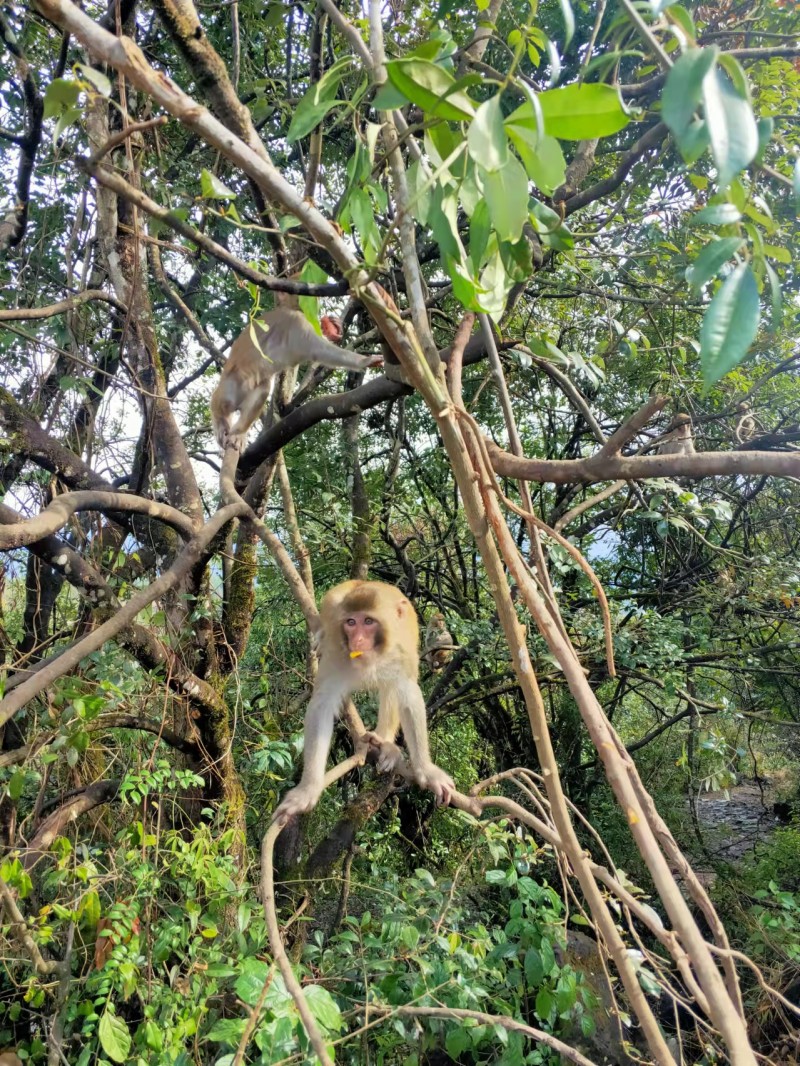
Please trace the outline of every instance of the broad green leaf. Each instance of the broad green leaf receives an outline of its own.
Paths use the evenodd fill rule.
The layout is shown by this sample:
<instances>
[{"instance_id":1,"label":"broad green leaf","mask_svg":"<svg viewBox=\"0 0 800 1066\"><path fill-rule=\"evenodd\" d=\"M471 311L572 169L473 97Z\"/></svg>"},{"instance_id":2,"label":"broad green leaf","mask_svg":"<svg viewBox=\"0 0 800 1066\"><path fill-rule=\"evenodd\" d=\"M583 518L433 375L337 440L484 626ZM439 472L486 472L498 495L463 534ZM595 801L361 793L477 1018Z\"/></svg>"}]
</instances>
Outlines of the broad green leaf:
<instances>
[{"instance_id":1,"label":"broad green leaf","mask_svg":"<svg viewBox=\"0 0 800 1066\"><path fill-rule=\"evenodd\" d=\"M498 250L489 257L487 264L481 273L479 281L482 289L480 309L495 318L501 315L505 307L506 299L513 283L506 272ZM508 874L506 874L504 883L508 884Z\"/></svg>"},{"instance_id":2,"label":"broad green leaf","mask_svg":"<svg viewBox=\"0 0 800 1066\"><path fill-rule=\"evenodd\" d=\"M340 1009L330 992L326 989L319 985L307 985L303 991L305 998L316 1021L328 1032L340 1032L343 1027L343 1022Z\"/></svg>"},{"instance_id":3,"label":"broad green leaf","mask_svg":"<svg viewBox=\"0 0 800 1066\"><path fill-rule=\"evenodd\" d=\"M240 975L235 982L235 990L237 995L242 1001L250 1006L254 1006L260 997L270 969L267 963L254 958L246 958L242 963Z\"/></svg>"},{"instance_id":4,"label":"broad green leaf","mask_svg":"<svg viewBox=\"0 0 800 1066\"><path fill-rule=\"evenodd\" d=\"M544 969L541 957L537 949L532 947L526 951L524 959L524 968L526 980L530 988L537 988L541 983L544 977Z\"/></svg>"},{"instance_id":5,"label":"broad green leaf","mask_svg":"<svg viewBox=\"0 0 800 1066\"><path fill-rule=\"evenodd\" d=\"M488 206L485 199L481 199L471 217L469 235L469 254L475 271L480 268L487 247L490 230L490 222Z\"/></svg>"},{"instance_id":6,"label":"broad green leaf","mask_svg":"<svg viewBox=\"0 0 800 1066\"><path fill-rule=\"evenodd\" d=\"M201 194L204 199L217 199L228 200L235 199L237 194L230 189L215 175L204 167L201 172Z\"/></svg>"},{"instance_id":7,"label":"broad green leaf","mask_svg":"<svg viewBox=\"0 0 800 1066\"><path fill-rule=\"evenodd\" d=\"M691 15L685 8L677 4L669 4L667 17L669 21L674 23L679 26L685 35L688 41L693 42L697 36L697 31Z\"/></svg>"},{"instance_id":8,"label":"broad green leaf","mask_svg":"<svg viewBox=\"0 0 800 1066\"><path fill-rule=\"evenodd\" d=\"M74 81L63 79L56 79L49 84L45 93L44 100L43 116L45 119L55 117L64 111L75 107L81 92L80 86Z\"/></svg>"},{"instance_id":9,"label":"broad green leaf","mask_svg":"<svg viewBox=\"0 0 800 1066\"><path fill-rule=\"evenodd\" d=\"M528 240L524 237L515 243L504 241L499 242L499 250L502 261L508 275L515 282L523 281L530 277L533 271L531 246Z\"/></svg>"},{"instance_id":10,"label":"broad green leaf","mask_svg":"<svg viewBox=\"0 0 800 1066\"><path fill-rule=\"evenodd\" d=\"M545 122L545 131L548 135L562 139L575 140L608 136L624 128L630 122L630 116L625 112L618 88L604 84L576 83L543 92L538 95Z\"/></svg>"},{"instance_id":11,"label":"broad green leaf","mask_svg":"<svg viewBox=\"0 0 800 1066\"><path fill-rule=\"evenodd\" d=\"M685 163L690 166L700 158L710 144L708 124L704 119L692 119L679 144L680 153ZM702 187L707 187L708 183L707 178Z\"/></svg>"},{"instance_id":12,"label":"broad green leaf","mask_svg":"<svg viewBox=\"0 0 800 1066\"><path fill-rule=\"evenodd\" d=\"M108 77L100 71L90 66L80 63L74 65L80 72L84 80L90 83L96 91L105 97L110 97L112 92L112 84Z\"/></svg>"},{"instance_id":13,"label":"broad green leaf","mask_svg":"<svg viewBox=\"0 0 800 1066\"><path fill-rule=\"evenodd\" d=\"M784 247L768 244L764 245L764 254L777 261L785 265L790 265L792 262L792 256L790 250Z\"/></svg>"},{"instance_id":14,"label":"broad green leaf","mask_svg":"<svg viewBox=\"0 0 800 1066\"><path fill-rule=\"evenodd\" d=\"M379 110L394 110L403 106L407 103L406 96L388 81L379 88L372 102L374 107Z\"/></svg>"},{"instance_id":15,"label":"broad green leaf","mask_svg":"<svg viewBox=\"0 0 800 1066\"><path fill-rule=\"evenodd\" d=\"M432 191L430 208L428 214L428 223L443 255L450 255L457 259L461 257L461 249L458 234L458 204L455 195L436 185Z\"/></svg>"},{"instance_id":16,"label":"broad green leaf","mask_svg":"<svg viewBox=\"0 0 800 1066\"><path fill-rule=\"evenodd\" d=\"M730 203L725 202L723 203L713 204L709 205L698 212L690 219L694 223L702 223L712 225L726 225L736 223L742 217L736 206Z\"/></svg>"},{"instance_id":17,"label":"broad green leaf","mask_svg":"<svg viewBox=\"0 0 800 1066\"><path fill-rule=\"evenodd\" d=\"M765 267L770 286L771 308L770 331L777 332L781 322L783 307L783 301L781 287L779 278L776 272L770 263L766 262Z\"/></svg>"},{"instance_id":18,"label":"broad green leaf","mask_svg":"<svg viewBox=\"0 0 800 1066\"><path fill-rule=\"evenodd\" d=\"M701 251L695 260L686 270L686 279L695 291L699 291L706 282L715 277L723 265L737 252L744 242L742 237L726 237L707 244Z\"/></svg>"},{"instance_id":19,"label":"broad green leaf","mask_svg":"<svg viewBox=\"0 0 800 1066\"><path fill-rule=\"evenodd\" d=\"M293 115L287 135L287 142L292 143L306 136L314 130L331 110L338 106L344 106L344 101L333 99L316 100L312 98L316 91L312 89L301 99Z\"/></svg>"},{"instance_id":20,"label":"broad green leaf","mask_svg":"<svg viewBox=\"0 0 800 1066\"><path fill-rule=\"evenodd\" d=\"M499 240L509 240L513 242L519 239L528 216L528 180L524 169L515 156L509 155L506 163L502 170L479 173L487 203L492 224Z\"/></svg>"},{"instance_id":21,"label":"broad green leaf","mask_svg":"<svg viewBox=\"0 0 800 1066\"><path fill-rule=\"evenodd\" d=\"M535 1006L536 1012L540 1019L544 1022L551 1020L551 1015L555 1015L555 1001L553 995L546 987L541 987L536 997Z\"/></svg>"},{"instance_id":22,"label":"broad green leaf","mask_svg":"<svg viewBox=\"0 0 800 1066\"><path fill-rule=\"evenodd\" d=\"M682 54L669 71L664 88L662 99L662 118L675 137L680 147L701 99L704 79L715 64L719 51L715 46L705 48L691 48Z\"/></svg>"},{"instance_id":23,"label":"broad green leaf","mask_svg":"<svg viewBox=\"0 0 800 1066\"><path fill-rule=\"evenodd\" d=\"M460 1056L470 1047L471 1041L469 1033L465 1028L461 1026L455 1029L451 1029L446 1033L445 1042L446 1051L454 1061L460 1061Z\"/></svg>"},{"instance_id":24,"label":"broad green leaf","mask_svg":"<svg viewBox=\"0 0 800 1066\"><path fill-rule=\"evenodd\" d=\"M475 113L475 105L465 92L457 87L454 78L442 67L421 59L400 59L387 62L387 73L394 86L411 102L419 106L428 114L450 121L459 121L472 118Z\"/></svg>"},{"instance_id":25,"label":"broad green leaf","mask_svg":"<svg viewBox=\"0 0 800 1066\"><path fill-rule=\"evenodd\" d=\"M485 310L480 301L480 296L484 291L471 275L466 267L454 256L447 255L443 257L445 268L452 282L454 295L464 308L479 312Z\"/></svg>"},{"instance_id":26,"label":"broad green leaf","mask_svg":"<svg viewBox=\"0 0 800 1066\"><path fill-rule=\"evenodd\" d=\"M515 124L507 124L506 131L521 159L530 178L542 192L550 196L563 182L566 169L566 163L560 143L554 137L546 136L539 138L528 127Z\"/></svg>"},{"instance_id":27,"label":"broad green leaf","mask_svg":"<svg viewBox=\"0 0 800 1066\"><path fill-rule=\"evenodd\" d=\"M750 90L746 75L741 65L734 55L722 51L719 57L719 66L725 70L729 77L737 94L745 100L750 100Z\"/></svg>"},{"instance_id":28,"label":"broad green leaf","mask_svg":"<svg viewBox=\"0 0 800 1066\"><path fill-rule=\"evenodd\" d=\"M708 387L721 378L744 358L757 332L759 321L759 298L756 280L749 264L743 263L737 267L725 281L714 297L706 311L700 333L700 362L704 381Z\"/></svg>"},{"instance_id":29,"label":"broad green leaf","mask_svg":"<svg viewBox=\"0 0 800 1066\"><path fill-rule=\"evenodd\" d=\"M480 105L468 131L468 150L474 161L490 172L503 169L509 158L507 137L503 122L500 92Z\"/></svg>"},{"instance_id":30,"label":"broad green leaf","mask_svg":"<svg viewBox=\"0 0 800 1066\"><path fill-rule=\"evenodd\" d=\"M101 1017L98 1027L98 1036L101 1047L107 1056L113 1061L119 1063L124 1063L128 1062L132 1042L130 1033L124 1020L106 1010Z\"/></svg>"},{"instance_id":31,"label":"broad green leaf","mask_svg":"<svg viewBox=\"0 0 800 1066\"><path fill-rule=\"evenodd\" d=\"M708 126L712 153L718 172L719 186L726 188L734 176L750 164L758 152L759 142L757 125L750 102L739 95L729 80L717 69L708 72L703 82L703 100L705 115Z\"/></svg>"}]
</instances>

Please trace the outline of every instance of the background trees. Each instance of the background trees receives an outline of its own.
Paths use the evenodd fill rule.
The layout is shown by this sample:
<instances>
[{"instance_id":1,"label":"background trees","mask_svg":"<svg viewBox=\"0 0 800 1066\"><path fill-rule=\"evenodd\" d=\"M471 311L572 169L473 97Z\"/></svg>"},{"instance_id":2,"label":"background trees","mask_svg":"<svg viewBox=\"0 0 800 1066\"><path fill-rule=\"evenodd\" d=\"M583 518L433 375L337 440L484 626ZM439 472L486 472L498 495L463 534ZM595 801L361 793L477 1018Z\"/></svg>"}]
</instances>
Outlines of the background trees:
<instances>
[{"instance_id":1,"label":"background trees","mask_svg":"<svg viewBox=\"0 0 800 1066\"><path fill-rule=\"evenodd\" d=\"M773 778L764 807L791 799L796 745L797 456L796 285L798 14L776 0L753 11L736 5L515 5L360 8L233 4L211 11L182 1L79 9L65 0L45 0L25 11L3 11L2 137L8 202L0 229L5 304L0 311L4 583L3 894L7 951L2 1041L39 1061L278 1061L309 1049L294 1003L268 960L251 858L279 793L293 774L310 667L305 623L314 593L353 573L401 583L425 620L441 611L459 647L442 671L425 677L435 753L463 789L523 766L485 790L509 824L433 809L428 796L356 773L334 785L301 841L282 838L290 879L322 877L287 931L318 1029L347 1058L547 1061L543 1031L576 1043L605 1032L611 993L641 1028L623 1034L654 1060L747 1062L741 1007L723 933L599 713L602 706L679 843L699 860L736 946L755 953L790 999L796 947L796 830L782 830L722 878L700 793L744 778ZM350 348L391 348L383 373L286 375L236 475L243 502L222 484L206 406L227 346L279 287L300 293L307 313L341 311ZM743 971L750 1041L781 1063L789 1060L790 1009ZM601 608L585 570L554 533L568 538L595 570L607 594L617 669L609 676ZM676 412L691 414L696 454L654 453ZM718 949L712 958L663 865L662 851ZM590 979L596 935L615 962L612 990ZM530 510L543 522L552 599ZM580 814L573 833L554 770ZM403 321L386 309L373 279L396 299ZM546 710L556 753L552 764L539 718ZM444 1006L479 1015L429 1016ZM602 1052L621 1062L620 1037Z\"/></svg>"}]
</instances>

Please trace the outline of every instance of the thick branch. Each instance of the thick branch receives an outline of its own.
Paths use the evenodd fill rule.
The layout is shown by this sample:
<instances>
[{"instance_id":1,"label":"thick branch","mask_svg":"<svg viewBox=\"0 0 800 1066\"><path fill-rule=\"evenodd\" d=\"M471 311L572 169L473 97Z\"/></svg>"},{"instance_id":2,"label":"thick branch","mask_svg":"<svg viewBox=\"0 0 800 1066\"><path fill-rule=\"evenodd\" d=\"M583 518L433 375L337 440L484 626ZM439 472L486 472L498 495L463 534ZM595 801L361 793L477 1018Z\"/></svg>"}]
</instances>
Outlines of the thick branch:
<instances>
[{"instance_id":1,"label":"thick branch","mask_svg":"<svg viewBox=\"0 0 800 1066\"><path fill-rule=\"evenodd\" d=\"M495 472L502 476L545 483L564 484L588 484L617 480L639 480L649 478L664 478L685 477L697 479L712 476L748 476L764 474L782 477L800 478L800 452L700 452L690 455L625 456L596 456L580 460L546 460L516 457L487 440L487 445Z\"/></svg>"}]
</instances>

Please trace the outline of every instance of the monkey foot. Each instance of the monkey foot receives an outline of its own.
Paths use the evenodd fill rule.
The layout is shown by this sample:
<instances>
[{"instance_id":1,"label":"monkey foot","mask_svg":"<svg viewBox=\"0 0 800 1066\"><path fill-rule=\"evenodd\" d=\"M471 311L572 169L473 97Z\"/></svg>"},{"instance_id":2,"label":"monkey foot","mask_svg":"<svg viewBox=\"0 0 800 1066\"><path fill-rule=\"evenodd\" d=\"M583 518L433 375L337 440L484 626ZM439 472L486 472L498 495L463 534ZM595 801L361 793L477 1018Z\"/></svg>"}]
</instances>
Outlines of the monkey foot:
<instances>
[{"instance_id":1,"label":"monkey foot","mask_svg":"<svg viewBox=\"0 0 800 1066\"><path fill-rule=\"evenodd\" d=\"M400 748L392 742L381 737L377 732L367 731L362 738L362 742L377 752L376 757L376 764L380 773L391 773L404 763L404 757Z\"/></svg>"},{"instance_id":2,"label":"monkey foot","mask_svg":"<svg viewBox=\"0 0 800 1066\"><path fill-rule=\"evenodd\" d=\"M301 784L287 793L273 814L273 821L280 820L285 822L292 818L311 811L316 805L320 797L322 789L312 784Z\"/></svg>"},{"instance_id":3,"label":"monkey foot","mask_svg":"<svg viewBox=\"0 0 800 1066\"><path fill-rule=\"evenodd\" d=\"M434 764L430 763L425 766L416 768L416 778L420 786L433 792L439 805L447 806L456 790L454 782L449 775Z\"/></svg>"}]
</instances>

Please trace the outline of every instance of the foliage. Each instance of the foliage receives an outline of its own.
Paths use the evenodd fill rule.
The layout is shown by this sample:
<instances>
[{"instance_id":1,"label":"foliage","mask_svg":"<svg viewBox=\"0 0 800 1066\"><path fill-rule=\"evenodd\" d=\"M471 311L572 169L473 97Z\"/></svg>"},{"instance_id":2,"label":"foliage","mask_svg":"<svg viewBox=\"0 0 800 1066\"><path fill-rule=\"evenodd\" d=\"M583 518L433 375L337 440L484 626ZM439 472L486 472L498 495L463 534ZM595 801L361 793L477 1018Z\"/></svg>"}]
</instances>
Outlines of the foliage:
<instances>
[{"instance_id":1,"label":"foliage","mask_svg":"<svg viewBox=\"0 0 800 1066\"><path fill-rule=\"evenodd\" d=\"M0 754L2 875L43 958L66 969L44 973L4 912L0 1044L44 1063L49 1032L69 1062L232 1062L254 1008L260 1012L243 1056L263 1063L312 1054L294 1004L269 956L253 864L271 812L298 770L309 685L307 626L282 574L244 523L215 537L169 586L189 537L175 515L202 527L222 501L207 404L229 345L252 317L273 305L276 276L297 275L304 314L340 313L348 347L373 353L381 342L332 246L339 241L395 299L407 320L422 292L435 346L446 352L466 309L491 316L499 334L501 367L523 454L553 464L528 481L536 514L581 549L608 592L618 677L608 677L599 604L584 571L551 535L542 540L565 629L597 695L681 847L719 877L714 893L733 942L767 965L776 951L797 962L797 830L768 828L733 873L708 855L715 833L697 821L698 796L774 775L789 798L796 789L800 570L798 555L797 215L800 202L800 10L782 1L636 4L645 31L624 6L575 3L390 4L381 9L387 61L373 73L355 41L370 41L364 6L337 4L338 21L312 5L155 3L120 7L120 26L95 5L82 9L97 34L120 30L142 49L133 67L192 94L197 106L159 126L163 106L42 5L0 12L0 138L6 179L0 233L0 405L2 702L47 678L5 723ZM313 1015L342 1061L548 1062L555 1056L501 1027L398 1014L413 1004L484 1010L587 1041L604 1008L565 950L582 917L553 855L510 827L469 821L412 787L397 788L342 849L338 833L373 782L366 768L327 790L279 887L279 910ZM403 586L424 622L440 611L457 646L443 671L421 668L434 756L464 791L496 774L495 791L519 799L504 775L515 766L540 769L527 711L441 437L421 395L391 379L388 364L362 379L339 372L279 381L260 436L240 457L238 479L299 568L306 560L317 595L356 571ZM567 793L598 834L579 829L596 863L624 869L638 900L653 888L558 665L515 590ZM660 476L566 477L657 392L670 403L624 443L625 460L654 454L673 414L689 412L694 429L701 465ZM462 369L465 407L500 450L510 439L498 378L476 331ZM298 198L293 210L266 193L236 155L192 125L204 109L268 160ZM17 541L9 530L73 491L99 494ZM154 588L155 600L60 674L72 650ZM317 844L336 853L331 869L297 901ZM509 508L511 532L527 559L531 529ZM682 1044L697 1061L714 1042L706 1030ZM273 486L280 451L295 515ZM786 477L766 476L753 453L783 460ZM659 982L647 957L637 971L648 996ZM124 511L118 493L148 502L150 510ZM308 228L315 207L333 238ZM351 752L338 731L332 758ZM511 477L500 487L519 503Z\"/></svg>"}]
</instances>

